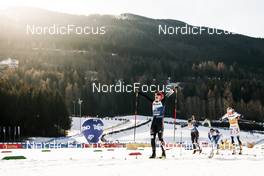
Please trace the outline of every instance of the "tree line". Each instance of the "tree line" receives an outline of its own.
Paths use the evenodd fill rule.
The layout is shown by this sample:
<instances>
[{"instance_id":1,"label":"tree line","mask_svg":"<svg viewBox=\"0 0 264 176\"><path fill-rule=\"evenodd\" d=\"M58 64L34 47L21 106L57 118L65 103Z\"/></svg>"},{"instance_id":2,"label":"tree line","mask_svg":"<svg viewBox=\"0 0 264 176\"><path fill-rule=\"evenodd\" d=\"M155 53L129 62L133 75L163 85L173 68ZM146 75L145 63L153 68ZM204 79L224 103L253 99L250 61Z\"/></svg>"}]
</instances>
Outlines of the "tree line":
<instances>
[{"instance_id":1,"label":"tree line","mask_svg":"<svg viewBox=\"0 0 264 176\"><path fill-rule=\"evenodd\" d=\"M61 51L63 53L43 52L33 52L29 54L27 52L21 55L19 68L5 70L1 73L0 88L1 126L20 126L22 135L25 136L55 136L64 135L66 130L70 128L71 122L69 116L74 114L79 116L79 106L76 101L80 98L83 100L82 109L83 116L96 116L100 117L133 114L135 110L135 94L131 93L104 93L92 92L92 83L97 82L108 84L112 84L121 81L125 84L130 84L136 82L147 84L163 84L167 81L169 76L171 82L180 82L184 85L178 92L177 117L188 119L193 113L200 119L217 119L223 115L227 107L231 106L244 115L245 119L255 121L263 122L264 106L264 91L263 89L264 83L262 79L255 79L259 76L253 73L236 64L228 65L222 62L209 61L193 62L182 62L164 61L159 58L111 55L107 53L101 54L94 53L66 55ZM151 105L141 98L139 98L138 114L151 115ZM174 98L172 97L168 102L165 115L173 117Z\"/></svg>"}]
</instances>

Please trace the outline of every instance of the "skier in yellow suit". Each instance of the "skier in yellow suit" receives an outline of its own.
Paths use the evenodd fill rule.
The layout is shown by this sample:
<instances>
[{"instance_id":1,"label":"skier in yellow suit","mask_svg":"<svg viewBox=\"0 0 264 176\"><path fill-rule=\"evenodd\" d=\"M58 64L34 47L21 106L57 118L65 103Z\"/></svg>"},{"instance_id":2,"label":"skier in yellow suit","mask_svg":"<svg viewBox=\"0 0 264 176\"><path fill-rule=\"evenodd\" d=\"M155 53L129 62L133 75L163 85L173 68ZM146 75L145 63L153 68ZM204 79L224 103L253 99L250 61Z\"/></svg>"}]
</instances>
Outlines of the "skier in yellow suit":
<instances>
[{"instance_id":1,"label":"skier in yellow suit","mask_svg":"<svg viewBox=\"0 0 264 176\"><path fill-rule=\"evenodd\" d=\"M239 149L240 149L239 153L241 156L242 152L242 143L239 136L240 132L240 130L238 122L240 120L241 114L237 113L233 108L229 107L227 108L227 112L221 119L221 120L228 119L230 127L230 132L231 140L233 147L233 151L232 155L233 154L237 153L235 151L235 145L234 138L236 137L239 144Z\"/></svg>"}]
</instances>

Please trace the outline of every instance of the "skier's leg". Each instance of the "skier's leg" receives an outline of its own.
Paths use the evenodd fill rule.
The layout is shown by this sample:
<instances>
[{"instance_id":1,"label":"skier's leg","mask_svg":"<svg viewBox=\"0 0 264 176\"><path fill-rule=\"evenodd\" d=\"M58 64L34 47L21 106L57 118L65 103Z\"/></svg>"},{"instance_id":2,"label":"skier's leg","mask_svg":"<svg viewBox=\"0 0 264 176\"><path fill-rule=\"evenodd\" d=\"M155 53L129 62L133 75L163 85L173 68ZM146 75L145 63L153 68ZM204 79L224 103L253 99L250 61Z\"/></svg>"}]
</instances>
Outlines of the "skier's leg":
<instances>
[{"instance_id":1,"label":"skier's leg","mask_svg":"<svg viewBox=\"0 0 264 176\"><path fill-rule=\"evenodd\" d=\"M155 140L156 136L156 120L154 117L151 124L150 132L151 140L152 154L150 158L155 158L156 156L156 144Z\"/></svg>"},{"instance_id":2,"label":"skier's leg","mask_svg":"<svg viewBox=\"0 0 264 176\"><path fill-rule=\"evenodd\" d=\"M196 148L195 139L195 133L193 132L191 132L191 138L193 150L193 154L197 153L196 152Z\"/></svg>"},{"instance_id":3,"label":"skier's leg","mask_svg":"<svg viewBox=\"0 0 264 176\"><path fill-rule=\"evenodd\" d=\"M202 152L201 148L199 144L199 131L197 131L196 134L196 141L195 141L199 152L201 153Z\"/></svg>"},{"instance_id":4,"label":"skier's leg","mask_svg":"<svg viewBox=\"0 0 264 176\"><path fill-rule=\"evenodd\" d=\"M197 150L200 151L201 154L201 150L198 142L199 134L199 132L197 131L191 133L193 148L193 154L195 154Z\"/></svg>"},{"instance_id":5,"label":"skier's leg","mask_svg":"<svg viewBox=\"0 0 264 176\"><path fill-rule=\"evenodd\" d=\"M240 149L239 153L241 156L242 152L242 143L239 136L237 136L237 138L239 145L239 149Z\"/></svg>"},{"instance_id":6,"label":"skier's leg","mask_svg":"<svg viewBox=\"0 0 264 176\"><path fill-rule=\"evenodd\" d=\"M234 136L231 136L231 142L233 146L235 144L234 140Z\"/></svg>"},{"instance_id":7,"label":"skier's leg","mask_svg":"<svg viewBox=\"0 0 264 176\"><path fill-rule=\"evenodd\" d=\"M155 158L156 156L156 140L155 142L156 136L156 132L151 129L151 140L152 154L150 158Z\"/></svg>"},{"instance_id":8,"label":"skier's leg","mask_svg":"<svg viewBox=\"0 0 264 176\"><path fill-rule=\"evenodd\" d=\"M220 136L216 136L215 140L216 146L216 153L218 156L220 147L219 144Z\"/></svg>"},{"instance_id":9,"label":"skier's leg","mask_svg":"<svg viewBox=\"0 0 264 176\"><path fill-rule=\"evenodd\" d=\"M235 147L234 136L231 136L232 150L233 151L232 154L234 155L236 152L235 148L237 147Z\"/></svg>"},{"instance_id":10,"label":"skier's leg","mask_svg":"<svg viewBox=\"0 0 264 176\"><path fill-rule=\"evenodd\" d=\"M165 143L163 137L163 130L160 130L158 133L158 137L161 144L162 156L165 157L166 157L166 155L164 147Z\"/></svg>"},{"instance_id":11,"label":"skier's leg","mask_svg":"<svg viewBox=\"0 0 264 176\"><path fill-rule=\"evenodd\" d=\"M196 149L195 140L195 136L194 132L191 132L191 138L192 144L194 151Z\"/></svg>"},{"instance_id":12,"label":"skier's leg","mask_svg":"<svg viewBox=\"0 0 264 176\"><path fill-rule=\"evenodd\" d=\"M214 156L215 152L215 142L214 139L211 143L212 147L211 145L211 151L209 155L209 158L212 158Z\"/></svg>"},{"instance_id":13,"label":"skier's leg","mask_svg":"<svg viewBox=\"0 0 264 176\"><path fill-rule=\"evenodd\" d=\"M208 157L211 158L214 156L214 152L215 142L214 137L212 137L211 142L211 149L210 153Z\"/></svg>"},{"instance_id":14,"label":"skier's leg","mask_svg":"<svg viewBox=\"0 0 264 176\"><path fill-rule=\"evenodd\" d=\"M242 143L239 136L237 136L237 139L240 146L242 145Z\"/></svg>"},{"instance_id":15,"label":"skier's leg","mask_svg":"<svg viewBox=\"0 0 264 176\"><path fill-rule=\"evenodd\" d=\"M198 137L196 131L195 134L194 141L196 148L197 149L199 150L198 143Z\"/></svg>"}]
</instances>

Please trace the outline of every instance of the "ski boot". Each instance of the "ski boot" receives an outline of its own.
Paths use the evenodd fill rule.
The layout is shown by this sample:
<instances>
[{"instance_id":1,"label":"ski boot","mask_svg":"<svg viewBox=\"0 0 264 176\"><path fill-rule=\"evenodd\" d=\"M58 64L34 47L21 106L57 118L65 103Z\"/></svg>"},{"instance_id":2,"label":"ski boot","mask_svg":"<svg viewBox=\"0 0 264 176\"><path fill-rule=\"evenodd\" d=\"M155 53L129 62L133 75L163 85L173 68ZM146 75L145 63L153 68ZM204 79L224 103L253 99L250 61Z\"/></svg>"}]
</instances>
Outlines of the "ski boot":
<instances>
[{"instance_id":1,"label":"ski boot","mask_svg":"<svg viewBox=\"0 0 264 176\"><path fill-rule=\"evenodd\" d=\"M158 158L162 159L166 159L166 156L165 151L163 151L161 157Z\"/></svg>"},{"instance_id":2,"label":"ski boot","mask_svg":"<svg viewBox=\"0 0 264 176\"><path fill-rule=\"evenodd\" d=\"M150 155L149 159L155 159L156 157L156 153L153 152L151 156Z\"/></svg>"},{"instance_id":3,"label":"ski boot","mask_svg":"<svg viewBox=\"0 0 264 176\"><path fill-rule=\"evenodd\" d=\"M238 146L240 147L239 150L239 155L242 155L242 145Z\"/></svg>"},{"instance_id":4,"label":"ski boot","mask_svg":"<svg viewBox=\"0 0 264 176\"><path fill-rule=\"evenodd\" d=\"M236 153L236 145L234 143L232 146L232 155L235 155Z\"/></svg>"},{"instance_id":5,"label":"ski boot","mask_svg":"<svg viewBox=\"0 0 264 176\"><path fill-rule=\"evenodd\" d=\"M220 154L218 149L217 148L216 155L219 155Z\"/></svg>"},{"instance_id":6,"label":"ski boot","mask_svg":"<svg viewBox=\"0 0 264 176\"><path fill-rule=\"evenodd\" d=\"M208 157L209 159L213 158L214 154L214 150L212 150L209 155Z\"/></svg>"}]
</instances>

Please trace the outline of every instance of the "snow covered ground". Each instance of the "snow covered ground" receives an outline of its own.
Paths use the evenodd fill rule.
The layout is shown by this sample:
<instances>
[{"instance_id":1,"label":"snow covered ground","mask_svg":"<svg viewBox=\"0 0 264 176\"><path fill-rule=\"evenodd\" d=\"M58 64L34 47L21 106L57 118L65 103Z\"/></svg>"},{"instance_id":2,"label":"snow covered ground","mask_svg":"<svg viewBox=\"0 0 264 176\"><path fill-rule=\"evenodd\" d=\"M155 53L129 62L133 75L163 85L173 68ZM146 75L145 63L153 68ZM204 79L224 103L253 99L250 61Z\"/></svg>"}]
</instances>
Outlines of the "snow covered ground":
<instances>
[{"instance_id":1,"label":"snow covered ground","mask_svg":"<svg viewBox=\"0 0 264 176\"><path fill-rule=\"evenodd\" d=\"M148 157L152 149L148 148L135 151L123 148L115 149L90 149L54 149L49 152L40 152L42 151L37 149L25 150L13 150L14 153L9 155L23 155L28 158L25 160L0 160L0 175L7 176L43 176L62 175L66 176L79 175L89 175L93 174L100 175L114 176L125 175L123 176L148 175L154 176L183 175L210 176L237 175L262 175L264 163L263 155L256 156L252 153L248 155L239 156L235 155L235 156L225 152L211 159L207 158L206 151L199 155L192 155L190 151L186 150L172 149L167 151L168 158L166 160L156 159L149 160ZM132 152L139 152L143 154L137 157L128 155ZM0 156L7 155L1 153Z\"/></svg>"},{"instance_id":2,"label":"snow covered ground","mask_svg":"<svg viewBox=\"0 0 264 176\"><path fill-rule=\"evenodd\" d=\"M72 128L70 129L68 137L58 138L30 138L36 142L52 142L56 139L56 142L74 142L72 141L83 143L87 143L85 138L80 132L80 124L90 118L84 118L72 117ZM108 134L110 132L116 131L127 128L135 126L135 115L129 116L123 116L111 118L106 118L102 119L104 126L104 134ZM174 124L164 123L164 140L168 143L181 142L190 143L190 131L187 127L181 128L177 124L175 134L175 141L174 138ZM127 143L134 142L134 134L134 129L133 129L105 136L107 140L114 142L119 141L117 142ZM135 142L140 143L150 143L150 128L151 122L140 127L136 128L136 140ZM246 146L247 143L257 142L264 139L264 134L252 133L241 131L240 137ZM197 129L199 129L200 135L200 141L208 141L207 135L210 128L201 126ZM138 115L136 118L137 119L136 124L138 125L147 122L152 117ZM219 128L220 132L223 134L222 139L226 139L229 140L230 138L228 129L223 129ZM172 122L175 120L171 118L165 118L165 122ZM177 122L186 122L186 120L177 119Z\"/></svg>"},{"instance_id":3,"label":"snow covered ground","mask_svg":"<svg viewBox=\"0 0 264 176\"><path fill-rule=\"evenodd\" d=\"M181 127L177 125L176 128L177 128L175 132L175 142L174 139L174 124L164 123L164 139L167 143L180 142L190 142L190 131L187 127L181 128ZM132 130L125 131L123 132L110 135L107 135L106 138L113 141L118 140L119 142L123 142L127 143L133 141L134 139L134 129L130 129ZM142 126L138 128L136 128L136 142L150 142L150 127L151 123L147 123L149 124ZM241 131L241 138L245 143L250 142L256 142L264 138L263 134L252 133ZM199 129L200 137L200 141L208 141L208 133L210 128L201 126L197 129ZM219 130L223 135L222 139L230 139L229 133L229 129L219 129ZM138 116L139 121L146 121L152 117L142 116ZM127 116L124 118L126 118L133 122L131 124L133 125L134 116ZM174 120L175 119L169 118L165 118L164 122L173 122ZM177 122L186 122L188 121L184 120L177 119Z\"/></svg>"},{"instance_id":4,"label":"snow covered ground","mask_svg":"<svg viewBox=\"0 0 264 176\"><path fill-rule=\"evenodd\" d=\"M264 161L264 145L260 144L251 149L243 146L243 155L231 155L231 150L221 150L219 155L214 156L212 159L207 158L210 151L209 147L203 148L203 153L193 155L191 150L185 150L185 148L167 148L167 159L163 160L158 159L150 160L148 158L151 153L151 147L139 148L134 150L130 150L126 148L71 148L43 150L39 149L24 149L0 150L0 159L6 156L25 156L26 160L0 160L0 176L30 176L75 175L87 175L91 174L112 176L149 175L153 176L174 175L216 176L253 175L260 175L263 173ZM126 117L107 118L103 120L105 133L134 126L134 116L124 116ZM68 137L55 139L58 142L65 142L69 141L86 142L85 138L79 134L80 118L73 118L72 128ZM107 140L129 143L133 142L134 138L134 129L106 136ZM150 138L149 134L150 122L136 129L136 143L149 143ZM190 142L190 130L186 127L181 129L178 125L176 132L176 141ZM241 132L241 138L244 143L260 141L264 136L259 134L251 134L247 132ZM174 143L174 132L172 124L165 123L164 139L169 143ZM208 127L199 127L201 141L207 141ZM55 138L31 138L36 142L43 142L54 141ZM142 116L138 116L136 124L140 124L145 122L151 117ZM223 134L223 138L229 139L229 134L228 130L220 129ZM131 153L139 153L142 155L136 156L130 156ZM157 155L160 155L160 148L157 148ZM174 120L166 118L165 121L169 122ZM12 153L3 153L5 150ZM82 123L87 119L83 118Z\"/></svg>"},{"instance_id":5,"label":"snow covered ground","mask_svg":"<svg viewBox=\"0 0 264 176\"><path fill-rule=\"evenodd\" d=\"M54 142L54 141L63 143L72 142L87 143L85 138L80 132L80 124L90 118L84 118L72 117L72 126L67 137L57 138L31 138L32 141L37 142ZM168 143L181 142L190 143L190 131L187 127L181 128L180 126L176 126L175 137L174 141L174 124L164 123L164 140ZM106 118L102 119L104 126L104 134L115 131L128 128L134 126L135 124L134 120L135 116L123 116L111 118ZM118 133L109 135L108 134L105 138L110 141L114 142L118 141L123 143L127 143L134 142L134 129L129 130ZM143 126L136 128L136 143L150 143L150 128L151 122ZM245 145L249 142L257 142L264 139L264 134L252 133L241 131L240 137ZM200 141L208 141L207 135L210 128L201 126L199 127L200 137ZM151 117L146 116L142 116L138 115L136 123L137 125L148 121ZM229 133L229 129L219 129L223 135L222 139L230 140ZM171 118L165 118L165 122L172 122L175 121ZM177 119L177 122L186 122L186 120Z\"/></svg>"}]
</instances>

